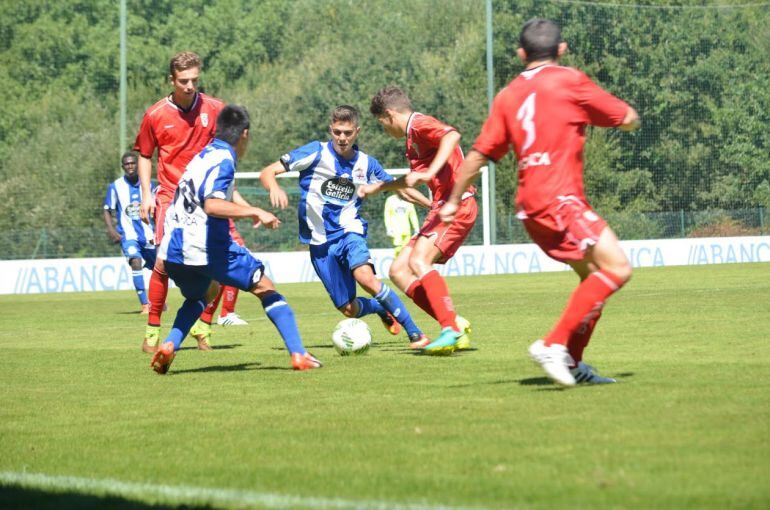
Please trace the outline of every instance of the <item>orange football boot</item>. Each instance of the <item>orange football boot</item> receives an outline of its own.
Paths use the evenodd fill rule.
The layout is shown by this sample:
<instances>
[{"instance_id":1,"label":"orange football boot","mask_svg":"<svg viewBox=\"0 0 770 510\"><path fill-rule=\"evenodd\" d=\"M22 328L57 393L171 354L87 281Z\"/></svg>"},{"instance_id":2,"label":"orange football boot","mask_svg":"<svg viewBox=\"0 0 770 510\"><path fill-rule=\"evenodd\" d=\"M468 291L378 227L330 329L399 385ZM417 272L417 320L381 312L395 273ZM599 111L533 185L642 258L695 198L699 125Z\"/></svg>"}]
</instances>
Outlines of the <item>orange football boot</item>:
<instances>
[{"instance_id":1,"label":"orange football boot","mask_svg":"<svg viewBox=\"0 0 770 510\"><path fill-rule=\"evenodd\" d=\"M293 369L301 371L305 370L309 370L319 368L323 366L321 362L312 355L307 352L303 354L297 353L293 353L291 356L291 360Z\"/></svg>"},{"instance_id":2,"label":"orange football boot","mask_svg":"<svg viewBox=\"0 0 770 510\"><path fill-rule=\"evenodd\" d=\"M173 342L166 342L154 354L151 361L151 368L160 375L163 375L167 373L175 355Z\"/></svg>"}]
</instances>

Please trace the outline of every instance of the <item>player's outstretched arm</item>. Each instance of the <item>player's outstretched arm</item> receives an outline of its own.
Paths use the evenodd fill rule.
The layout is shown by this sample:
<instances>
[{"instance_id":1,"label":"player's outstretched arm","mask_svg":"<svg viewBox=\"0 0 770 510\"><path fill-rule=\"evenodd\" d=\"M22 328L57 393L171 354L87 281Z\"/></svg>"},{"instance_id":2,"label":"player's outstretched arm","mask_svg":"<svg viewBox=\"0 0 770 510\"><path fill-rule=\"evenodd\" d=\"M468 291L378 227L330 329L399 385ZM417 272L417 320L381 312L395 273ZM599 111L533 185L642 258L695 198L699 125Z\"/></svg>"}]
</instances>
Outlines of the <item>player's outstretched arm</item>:
<instances>
[{"instance_id":1,"label":"player's outstretched arm","mask_svg":"<svg viewBox=\"0 0 770 510\"><path fill-rule=\"evenodd\" d=\"M480 172L481 167L488 163L488 158L476 150L471 150L458 170L456 180L449 198L441 209L439 213L441 220L446 223L452 222L463 194L477 177Z\"/></svg>"},{"instance_id":2,"label":"player's outstretched arm","mask_svg":"<svg viewBox=\"0 0 770 510\"><path fill-rule=\"evenodd\" d=\"M262 223L266 228L275 229L282 223L273 214L256 207L246 206L217 198L209 198L204 201L203 209L205 213L210 216L222 218L241 219L251 219L255 222Z\"/></svg>"},{"instance_id":3,"label":"player's outstretched arm","mask_svg":"<svg viewBox=\"0 0 770 510\"><path fill-rule=\"evenodd\" d=\"M284 210L288 205L288 197L285 191L280 186L277 181L276 176L287 171L286 170L281 162L282 161L277 161L262 169L260 176L260 181L265 189L268 190L271 204L273 207L277 207Z\"/></svg>"},{"instance_id":4,"label":"player's outstretched arm","mask_svg":"<svg viewBox=\"0 0 770 510\"><path fill-rule=\"evenodd\" d=\"M398 190L397 189L397 193L405 200L413 204L415 204L427 209L430 209L431 205L431 200L419 191L413 188L406 188Z\"/></svg>"},{"instance_id":5,"label":"player's outstretched arm","mask_svg":"<svg viewBox=\"0 0 770 510\"><path fill-rule=\"evenodd\" d=\"M151 159L145 157L140 154L138 160L138 173L142 198L140 210L140 217L143 222L150 224L150 219L154 216L155 206L151 185L152 165Z\"/></svg>"},{"instance_id":6,"label":"player's outstretched arm","mask_svg":"<svg viewBox=\"0 0 770 510\"><path fill-rule=\"evenodd\" d=\"M622 123L618 128L622 131L628 132L638 130L641 126L641 121L639 116L635 109L629 106L625 117Z\"/></svg>"}]
</instances>

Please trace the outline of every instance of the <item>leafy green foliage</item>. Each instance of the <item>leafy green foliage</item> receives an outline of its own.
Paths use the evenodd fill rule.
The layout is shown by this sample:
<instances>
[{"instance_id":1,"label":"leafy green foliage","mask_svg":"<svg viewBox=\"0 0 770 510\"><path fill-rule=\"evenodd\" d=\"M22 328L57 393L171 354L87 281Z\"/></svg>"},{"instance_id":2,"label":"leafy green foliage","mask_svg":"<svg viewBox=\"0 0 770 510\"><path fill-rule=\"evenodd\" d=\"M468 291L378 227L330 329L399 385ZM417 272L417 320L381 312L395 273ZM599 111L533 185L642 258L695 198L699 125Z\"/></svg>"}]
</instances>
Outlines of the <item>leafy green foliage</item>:
<instances>
[{"instance_id":1,"label":"leafy green foliage","mask_svg":"<svg viewBox=\"0 0 770 510\"><path fill-rule=\"evenodd\" d=\"M128 2L128 133L132 141L145 108L169 92L167 62L176 51L194 50L204 58L203 85L209 94L248 106L253 116L254 143L240 168L256 171L286 151L313 139L325 139L329 110L338 103L354 104L364 113L359 144L388 167L404 167L403 142L387 137L367 112L371 95L390 82L408 89L417 110L432 114L456 126L463 135L463 147L468 151L487 114L484 4L459 0L295 0L197 0L185 2L134 0ZM603 87L628 101L642 114L643 130L633 134L591 130L587 147L586 178L589 197L602 214L688 210L741 209L770 206L770 58L770 9L766 6L703 6L699 0L684 0L671 8L650 2L649 8L534 0L494 1L495 80L498 90L523 68L515 53L520 24L535 16L557 19L571 48L563 63L583 69ZM118 136L119 14L116 3L105 0L79 0L62 3L35 0L0 3L0 83L8 100L0 120L0 189L6 198L0 205L1 229L92 228L100 226L99 205L103 187L120 173ZM502 224L513 211L516 177L514 160L509 156L498 165L496 210Z\"/></svg>"}]
</instances>

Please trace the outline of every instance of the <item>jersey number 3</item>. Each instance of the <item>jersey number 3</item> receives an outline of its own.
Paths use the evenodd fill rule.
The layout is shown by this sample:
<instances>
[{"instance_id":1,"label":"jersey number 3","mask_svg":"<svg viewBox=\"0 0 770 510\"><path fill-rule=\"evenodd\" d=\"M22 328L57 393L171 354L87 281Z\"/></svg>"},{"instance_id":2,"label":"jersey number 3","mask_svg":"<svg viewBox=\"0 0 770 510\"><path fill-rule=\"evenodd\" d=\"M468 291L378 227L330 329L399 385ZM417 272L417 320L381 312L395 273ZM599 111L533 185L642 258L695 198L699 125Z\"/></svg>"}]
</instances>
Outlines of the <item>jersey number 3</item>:
<instances>
[{"instance_id":1,"label":"jersey number 3","mask_svg":"<svg viewBox=\"0 0 770 510\"><path fill-rule=\"evenodd\" d=\"M519 154L524 154L527 150L534 142L536 137L535 130L535 126L533 120L535 113L535 101L536 93L533 92L524 100L519 109L516 116L517 120L521 121L521 128L526 132L526 137L520 150Z\"/></svg>"}]
</instances>

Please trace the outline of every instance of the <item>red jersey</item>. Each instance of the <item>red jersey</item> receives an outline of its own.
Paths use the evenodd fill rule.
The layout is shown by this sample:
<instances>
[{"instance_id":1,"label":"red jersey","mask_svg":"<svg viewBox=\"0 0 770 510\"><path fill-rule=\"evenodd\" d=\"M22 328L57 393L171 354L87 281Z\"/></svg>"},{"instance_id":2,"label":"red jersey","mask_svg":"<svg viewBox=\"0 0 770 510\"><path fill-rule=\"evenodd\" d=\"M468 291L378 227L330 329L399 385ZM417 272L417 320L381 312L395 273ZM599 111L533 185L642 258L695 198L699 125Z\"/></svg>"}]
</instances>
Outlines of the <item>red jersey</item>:
<instances>
[{"instance_id":1,"label":"red jersey","mask_svg":"<svg viewBox=\"0 0 770 510\"><path fill-rule=\"evenodd\" d=\"M159 184L158 194L173 196L180 178L190 160L206 146L214 137L217 116L224 106L223 101L198 93L190 109L185 111L171 101L171 96L166 97L157 102L145 112L135 143L134 149L144 157L151 158L156 148L158 148L157 177Z\"/></svg>"},{"instance_id":2,"label":"red jersey","mask_svg":"<svg viewBox=\"0 0 770 510\"><path fill-rule=\"evenodd\" d=\"M456 131L456 129L430 116L415 112L409 118L406 131L406 156L409 161L411 171L424 172L428 169L436 154L443 136L451 131ZM432 194L433 203L444 203L449 196L455 181L456 173L464 158L461 148L457 146L442 169L434 176L428 184ZM469 192L474 193L474 189L470 188Z\"/></svg>"},{"instance_id":3,"label":"red jersey","mask_svg":"<svg viewBox=\"0 0 770 510\"><path fill-rule=\"evenodd\" d=\"M519 173L516 202L518 210L530 215L543 211L560 196L574 195L585 202L583 178L583 152L586 124L612 128L621 124L629 108L626 103L600 88L581 71L552 64L547 64L523 72L496 96L490 113L474 145L474 149L493 160L500 160L512 147L517 156Z\"/></svg>"}]
</instances>

